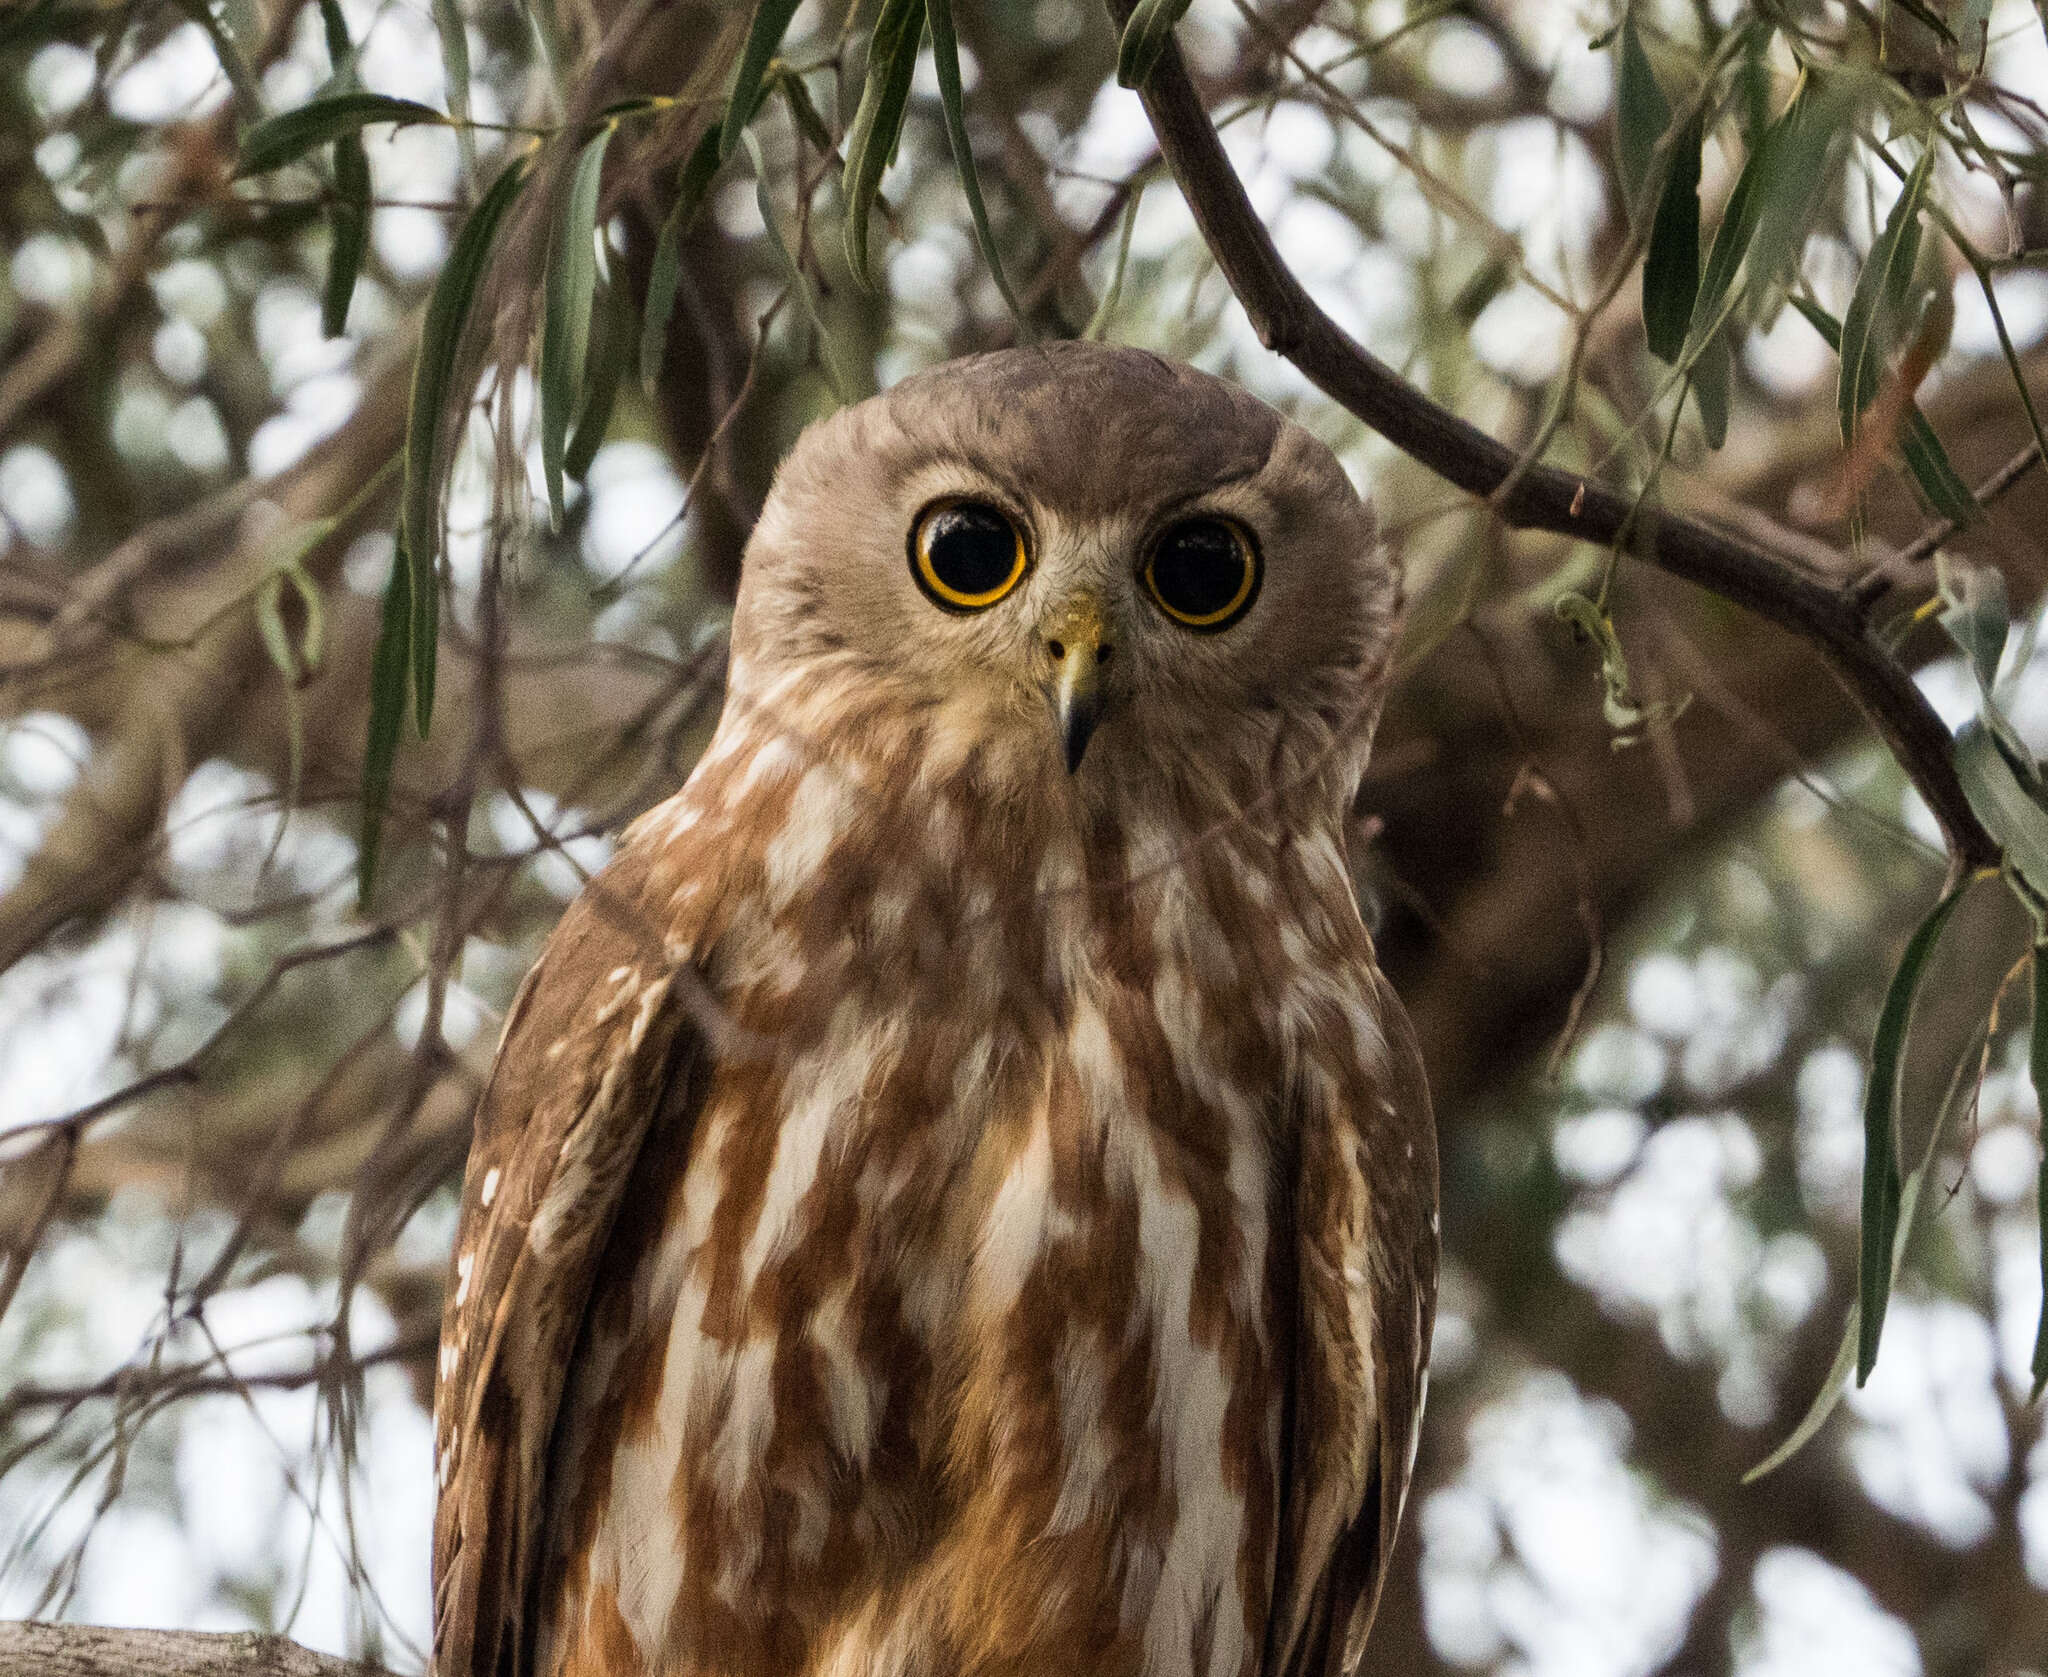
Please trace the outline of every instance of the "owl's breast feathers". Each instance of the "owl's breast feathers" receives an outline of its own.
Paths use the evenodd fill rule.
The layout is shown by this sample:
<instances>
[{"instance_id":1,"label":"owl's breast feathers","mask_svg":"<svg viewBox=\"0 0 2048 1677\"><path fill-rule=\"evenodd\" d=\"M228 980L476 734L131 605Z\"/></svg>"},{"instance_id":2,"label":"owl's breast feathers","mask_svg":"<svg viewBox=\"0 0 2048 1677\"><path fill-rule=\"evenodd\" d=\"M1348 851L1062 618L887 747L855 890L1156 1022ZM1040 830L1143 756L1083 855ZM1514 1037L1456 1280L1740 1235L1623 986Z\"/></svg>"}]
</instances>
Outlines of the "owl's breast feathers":
<instances>
[{"instance_id":1,"label":"owl's breast feathers","mask_svg":"<svg viewBox=\"0 0 2048 1677\"><path fill-rule=\"evenodd\" d=\"M1337 800L1220 816L1190 793L1067 813L990 797L972 761L935 773L913 739L888 756L825 755L729 721L685 790L649 814L561 928L511 1011L469 1169L437 1393L436 1655L440 1677L670 1674L1317 1673L1343 1671L1370 1614L1410 1471L1434 1303L1436 1147L1406 1017L1374 967L1341 852Z\"/></svg>"}]
</instances>

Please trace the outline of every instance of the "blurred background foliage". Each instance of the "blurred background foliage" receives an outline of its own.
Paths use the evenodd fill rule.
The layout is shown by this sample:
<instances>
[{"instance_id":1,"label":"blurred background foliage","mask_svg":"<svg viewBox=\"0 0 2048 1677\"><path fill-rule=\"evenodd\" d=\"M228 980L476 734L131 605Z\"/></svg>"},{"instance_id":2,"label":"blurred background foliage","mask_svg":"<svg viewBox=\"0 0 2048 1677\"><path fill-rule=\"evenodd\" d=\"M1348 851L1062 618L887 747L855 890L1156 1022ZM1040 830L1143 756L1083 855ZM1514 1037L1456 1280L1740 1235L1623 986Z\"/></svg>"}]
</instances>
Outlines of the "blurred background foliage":
<instances>
[{"instance_id":1,"label":"blurred background foliage","mask_svg":"<svg viewBox=\"0 0 2048 1677\"><path fill-rule=\"evenodd\" d=\"M1864 1069L1886 979L1944 879L1940 832L1809 645L1650 568L1503 523L1370 433L1257 343L1165 169L1105 14L1083 0L958 0L964 132L1014 312L978 247L929 40L910 73L900 139L871 206L869 286L849 272L842 171L878 8L806 3L779 45L746 146L704 173L751 9L672 0L7 0L0 21L0 1614L207 1628L258 1625L416 1669L426 1634L432 1348L469 1111L515 982L621 822L681 782L715 715L738 555L780 453L808 419L918 367L1020 337L1097 333L1238 378L1329 440L1377 500L1412 602L1400 677L1360 807L1356 859L1368 916L1425 1041L1444 1139L1447 1271L1419 1490L1371 1657L1398 1673L2003 1673L2048 1669L2048 1453L2027 1370L2042 1293L2035 1199L2041 1120L2026 1067L2026 915L1988 886L1968 899L1928 972L1902 1103L1909 1161L1962 1066L1875 1376L1775 1475L1742 1483L1824 1390L1855 1284ZM2048 351L2048 15L2020 0L1307 0L1197 0L1174 33L1255 208L1315 301L1426 394L1513 446L1714 522L1823 579L1858 580L1952 727L1978 696L1926 613L1942 483L1894 448L1916 396L1957 482L1998 488L1945 552L2003 575L2022 625L1999 689L2019 737L2048 744L2048 670L2027 632L2048 577L2048 494L2018 460ZM484 190L517 158L531 172L439 349L456 399L421 502L402 498L410 384L429 296ZM1749 261L1701 307L1655 207L1696 159L1704 265L1745 168L1798 99L1812 130L1757 181ZM435 711L423 741L372 670L402 533L439 606ZM258 124L358 91L458 118L347 129L238 177ZM571 250L595 301L581 379L534 373L545 291ZM375 890L357 892L372 691L382 694L391 779ZM1836 357L1815 320L1842 322L1874 373L1846 446ZM1856 327L1859 278L1904 219L1919 242ZM550 516L543 435L552 405L570 455L558 529ZM608 138L578 251L573 174L598 131ZM1554 609L1571 593L1597 597L1607 663ZM361 265L338 308L335 251L361 230Z\"/></svg>"}]
</instances>

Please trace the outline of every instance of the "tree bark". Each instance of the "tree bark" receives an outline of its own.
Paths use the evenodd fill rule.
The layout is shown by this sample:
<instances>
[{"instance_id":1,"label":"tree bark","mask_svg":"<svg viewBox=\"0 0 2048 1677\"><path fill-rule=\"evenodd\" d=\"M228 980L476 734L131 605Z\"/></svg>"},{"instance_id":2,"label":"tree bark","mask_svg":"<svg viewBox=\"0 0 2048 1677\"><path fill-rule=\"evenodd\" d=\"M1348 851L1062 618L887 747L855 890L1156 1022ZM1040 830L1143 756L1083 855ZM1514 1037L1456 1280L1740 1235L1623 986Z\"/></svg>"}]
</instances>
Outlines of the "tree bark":
<instances>
[{"instance_id":1,"label":"tree bark","mask_svg":"<svg viewBox=\"0 0 2048 1677\"><path fill-rule=\"evenodd\" d=\"M32 1622L0 1622L0 1670L12 1677L387 1677L380 1667L312 1652L281 1636L254 1632L208 1633L113 1628Z\"/></svg>"}]
</instances>

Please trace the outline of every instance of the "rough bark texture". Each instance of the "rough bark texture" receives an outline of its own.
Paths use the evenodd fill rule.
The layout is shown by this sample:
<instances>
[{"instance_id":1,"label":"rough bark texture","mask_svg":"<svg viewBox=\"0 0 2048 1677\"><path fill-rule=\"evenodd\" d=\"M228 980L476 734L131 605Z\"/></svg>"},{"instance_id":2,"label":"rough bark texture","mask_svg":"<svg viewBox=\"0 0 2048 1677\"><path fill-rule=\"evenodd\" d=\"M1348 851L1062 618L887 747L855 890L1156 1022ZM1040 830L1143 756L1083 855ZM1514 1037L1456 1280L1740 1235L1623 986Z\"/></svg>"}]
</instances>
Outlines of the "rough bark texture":
<instances>
[{"instance_id":1,"label":"rough bark texture","mask_svg":"<svg viewBox=\"0 0 2048 1677\"><path fill-rule=\"evenodd\" d=\"M251 1632L218 1634L111 1628L29 1622L0 1623L0 1671L11 1677L385 1677L380 1668L311 1652L284 1637Z\"/></svg>"}]
</instances>

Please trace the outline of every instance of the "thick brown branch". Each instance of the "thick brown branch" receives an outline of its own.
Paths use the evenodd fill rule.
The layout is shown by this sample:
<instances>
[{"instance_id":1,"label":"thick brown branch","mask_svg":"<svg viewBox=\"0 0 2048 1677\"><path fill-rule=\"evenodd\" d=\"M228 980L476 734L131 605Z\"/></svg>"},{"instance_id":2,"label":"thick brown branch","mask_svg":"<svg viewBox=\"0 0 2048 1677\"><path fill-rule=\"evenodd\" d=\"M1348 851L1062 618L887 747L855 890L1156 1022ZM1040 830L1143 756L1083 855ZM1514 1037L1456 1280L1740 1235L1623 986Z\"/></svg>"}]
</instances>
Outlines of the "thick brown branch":
<instances>
[{"instance_id":1,"label":"thick brown branch","mask_svg":"<svg viewBox=\"0 0 2048 1677\"><path fill-rule=\"evenodd\" d=\"M310 1651L283 1637L250 1632L224 1634L125 1629L29 1622L0 1623L0 1669L14 1677L385 1677L380 1668Z\"/></svg>"},{"instance_id":2,"label":"thick brown branch","mask_svg":"<svg viewBox=\"0 0 2048 1677\"><path fill-rule=\"evenodd\" d=\"M1284 262L1245 191L1176 49L1170 44L1141 93L1151 124L1203 237L1263 343L1295 365L1317 387L1432 471L1478 498L1499 496L1497 510L1506 524L1612 545L1791 630L1826 656L1938 819L1956 855L1971 867L1996 863L2000 848L1970 809L1952 765L1950 734L1900 663L1876 640L1856 598L1727 533L1666 509L1636 513L1629 498L1597 482L1546 465L1525 465L1515 451L1429 398L1344 332L1312 299ZM1119 30L1135 8L1134 0L1106 0Z\"/></svg>"}]
</instances>

